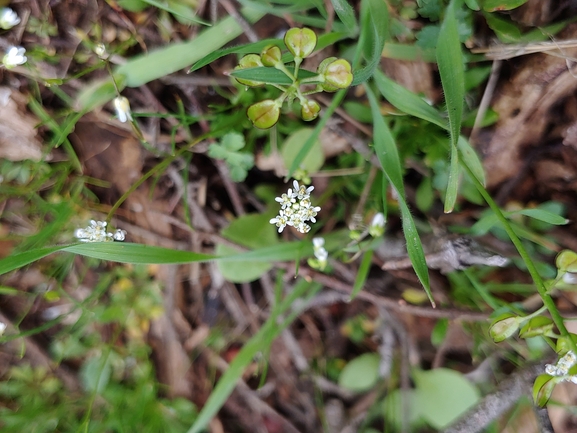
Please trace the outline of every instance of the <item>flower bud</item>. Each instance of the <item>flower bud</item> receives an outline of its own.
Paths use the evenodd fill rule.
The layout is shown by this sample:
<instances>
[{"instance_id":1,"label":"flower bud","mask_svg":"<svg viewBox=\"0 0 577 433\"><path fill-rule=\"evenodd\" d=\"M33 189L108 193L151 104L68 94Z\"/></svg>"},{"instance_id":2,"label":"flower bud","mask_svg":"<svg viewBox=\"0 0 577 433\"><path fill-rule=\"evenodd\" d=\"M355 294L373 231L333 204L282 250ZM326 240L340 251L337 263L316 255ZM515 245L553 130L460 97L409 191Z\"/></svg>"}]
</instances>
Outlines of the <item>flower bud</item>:
<instances>
[{"instance_id":1,"label":"flower bud","mask_svg":"<svg viewBox=\"0 0 577 433\"><path fill-rule=\"evenodd\" d=\"M275 45L269 45L262 50L260 57L263 65L269 67L273 67L281 62L282 55L279 47Z\"/></svg>"},{"instance_id":2,"label":"flower bud","mask_svg":"<svg viewBox=\"0 0 577 433\"><path fill-rule=\"evenodd\" d=\"M549 400L555 386L560 380L551 376L547 374L542 374L537 377L534 383L533 388L533 397L535 404L541 407L545 406Z\"/></svg>"},{"instance_id":3,"label":"flower bud","mask_svg":"<svg viewBox=\"0 0 577 433\"><path fill-rule=\"evenodd\" d=\"M556 264L557 268L561 271L570 272L577 272L577 253L569 250L564 250L558 254L556 258Z\"/></svg>"},{"instance_id":4,"label":"flower bud","mask_svg":"<svg viewBox=\"0 0 577 433\"><path fill-rule=\"evenodd\" d=\"M373 237L379 237L383 235L386 221L385 217L383 213L379 212L379 213L375 214L373 218L369 227L369 234Z\"/></svg>"},{"instance_id":5,"label":"flower bud","mask_svg":"<svg viewBox=\"0 0 577 433\"><path fill-rule=\"evenodd\" d=\"M266 129L270 128L276 124L280 116L280 106L275 100L264 100L250 106L246 114L256 128L262 129Z\"/></svg>"},{"instance_id":6,"label":"flower bud","mask_svg":"<svg viewBox=\"0 0 577 433\"><path fill-rule=\"evenodd\" d=\"M301 116L303 120L307 121L311 121L317 118L319 114L321 108L319 104L315 101L311 100L307 100L304 104L301 105Z\"/></svg>"},{"instance_id":7,"label":"flower bud","mask_svg":"<svg viewBox=\"0 0 577 433\"><path fill-rule=\"evenodd\" d=\"M502 341L508 338L514 334L519 328L519 317L516 316L510 313L507 313L500 316L494 320L489 330L491 336L493 340L497 343Z\"/></svg>"},{"instance_id":8,"label":"flower bud","mask_svg":"<svg viewBox=\"0 0 577 433\"><path fill-rule=\"evenodd\" d=\"M240 59L239 64L234 68L235 70L253 68L260 67L264 66L259 55L255 54L249 54ZM238 82L244 85L251 87L259 87L264 85L264 83L257 81L250 80L238 78L234 77Z\"/></svg>"},{"instance_id":9,"label":"flower bud","mask_svg":"<svg viewBox=\"0 0 577 433\"><path fill-rule=\"evenodd\" d=\"M286 33L284 39L285 44L290 52L294 55L295 59L298 58L302 59L307 57L313 52L317 42L317 36L311 29L305 28L291 28Z\"/></svg>"}]
</instances>

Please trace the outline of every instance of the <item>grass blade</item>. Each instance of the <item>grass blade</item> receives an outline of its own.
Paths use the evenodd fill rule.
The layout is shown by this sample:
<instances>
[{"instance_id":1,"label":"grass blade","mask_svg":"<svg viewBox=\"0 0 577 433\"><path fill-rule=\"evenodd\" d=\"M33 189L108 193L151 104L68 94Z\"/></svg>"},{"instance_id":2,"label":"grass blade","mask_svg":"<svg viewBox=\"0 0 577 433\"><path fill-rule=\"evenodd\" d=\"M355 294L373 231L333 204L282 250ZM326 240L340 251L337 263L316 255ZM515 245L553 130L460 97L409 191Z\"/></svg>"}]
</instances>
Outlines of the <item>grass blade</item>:
<instances>
[{"instance_id":1,"label":"grass blade","mask_svg":"<svg viewBox=\"0 0 577 433\"><path fill-rule=\"evenodd\" d=\"M373 253L374 251L370 250L365 252L361 261L358 271L350 297L351 300L354 299L361 290L366 282L372 261Z\"/></svg>"},{"instance_id":2,"label":"grass blade","mask_svg":"<svg viewBox=\"0 0 577 433\"><path fill-rule=\"evenodd\" d=\"M376 154L383 168L386 177L397 193L403 228L405 239L407 243L407 251L414 269L433 307L435 304L431 294L428 270L421 241L409 208L406 201L402 173L402 168L396 145L390 131L381 114L379 105L375 96L371 89L365 85L372 113L374 129L373 131L374 143Z\"/></svg>"},{"instance_id":3,"label":"grass blade","mask_svg":"<svg viewBox=\"0 0 577 433\"><path fill-rule=\"evenodd\" d=\"M464 80L463 61L455 12L456 2L452 0L446 10L444 20L440 31L437 49L437 60L449 118L449 130L451 141L451 166L447 191L445 198L445 206L444 211L448 213L452 212L457 198L458 180L460 169L458 162L458 143L462 119L465 88Z\"/></svg>"},{"instance_id":4,"label":"grass blade","mask_svg":"<svg viewBox=\"0 0 577 433\"><path fill-rule=\"evenodd\" d=\"M382 72L382 71L377 70L374 75L374 80L380 93L393 105L401 111L439 126L444 129L448 129L447 121L441 115L437 110L420 97L389 78Z\"/></svg>"}]
</instances>

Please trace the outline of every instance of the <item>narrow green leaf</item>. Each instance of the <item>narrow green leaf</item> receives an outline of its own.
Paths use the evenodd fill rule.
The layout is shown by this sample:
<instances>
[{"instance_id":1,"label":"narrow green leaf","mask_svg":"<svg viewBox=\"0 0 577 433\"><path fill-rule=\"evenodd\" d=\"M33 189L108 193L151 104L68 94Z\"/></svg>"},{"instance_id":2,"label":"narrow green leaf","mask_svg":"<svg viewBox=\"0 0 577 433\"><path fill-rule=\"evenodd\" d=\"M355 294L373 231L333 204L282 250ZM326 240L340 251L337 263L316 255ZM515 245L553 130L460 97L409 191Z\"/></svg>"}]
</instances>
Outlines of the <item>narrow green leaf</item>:
<instances>
[{"instance_id":1,"label":"narrow green leaf","mask_svg":"<svg viewBox=\"0 0 577 433\"><path fill-rule=\"evenodd\" d=\"M367 279L370 268L372 261L373 254L373 250L368 250L370 251L365 252L361 261L359 268L350 297L351 300L354 299L363 287Z\"/></svg>"},{"instance_id":2,"label":"narrow green leaf","mask_svg":"<svg viewBox=\"0 0 577 433\"><path fill-rule=\"evenodd\" d=\"M362 17L361 36L359 46L363 46L368 47L367 52L367 65L362 69L354 71L354 77L352 85L358 85L368 80L374 73L380 63L381 56L388 33L389 17L387 4L379 0L365 0L362 4Z\"/></svg>"},{"instance_id":3,"label":"narrow green leaf","mask_svg":"<svg viewBox=\"0 0 577 433\"><path fill-rule=\"evenodd\" d=\"M231 76L239 78L273 84L286 85L291 85L292 81L285 73L273 67L257 67L255 68L238 69L230 72ZM299 79L315 77L319 74L300 68L298 76Z\"/></svg>"},{"instance_id":4,"label":"narrow green leaf","mask_svg":"<svg viewBox=\"0 0 577 433\"><path fill-rule=\"evenodd\" d=\"M177 8L171 7L170 3L168 4L155 0L141 0L148 4L170 13L174 16L180 18L186 22L190 23L194 23L201 24L207 26L211 24L197 17L195 13L193 13L192 8L186 7L179 7Z\"/></svg>"},{"instance_id":5,"label":"narrow green leaf","mask_svg":"<svg viewBox=\"0 0 577 433\"><path fill-rule=\"evenodd\" d=\"M462 165L463 163L469 167L476 178L482 185L485 185L485 174L483 166L481 161L477 153L470 144L468 140L462 136L460 136L458 142L459 156L461 160Z\"/></svg>"},{"instance_id":6,"label":"narrow green leaf","mask_svg":"<svg viewBox=\"0 0 577 433\"><path fill-rule=\"evenodd\" d=\"M120 66L113 71L120 90L126 86L131 87L138 87L149 82L185 68L232 41L242 33L242 28L232 16L228 16L214 26L203 31L191 41L174 43L128 60L125 64ZM88 111L101 104L105 103L116 95L111 79L90 83L78 94L77 101L80 109ZM253 8L245 7L240 12L249 23L254 23L264 16L263 12L257 11Z\"/></svg>"},{"instance_id":7,"label":"narrow green leaf","mask_svg":"<svg viewBox=\"0 0 577 433\"><path fill-rule=\"evenodd\" d=\"M549 224L558 225L563 225L568 224L569 220L560 215L552 213L544 209L535 208L533 209L525 209L513 212L507 213L505 215L519 214L524 215L537 220L545 222Z\"/></svg>"},{"instance_id":8,"label":"narrow green leaf","mask_svg":"<svg viewBox=\"0 0 577 433\"><path fill-rule=\"evenodd\" d=\"M350 31L351 35L355 34L358 30L358 24L356 19L354 10L348 1L344 0L331 0L332 5L335 12L346 28Z\"/></svg>"},{"instance_id":9,"label":"narrow green leaf","mask_svg":"<svg viewBox=\"0 0 577 433\"><path fill-rule=\"evenodd\" d=\"M463 109L465 79L464 81L463 61L455 12L455 0L452 0L446 10L445 17L440 31L437 49L437 58L439 71L448 111L449 123L449 131L451 139L451 168L448 188L445 200L445 212L449 213L453 211L457 196L459 167L457 147L460 133Z\"/></svg>"},{"instance_id":10,"label":"narrow green leaf","mask_svg":"<svg viewBox=\"0 0 577 433\"><path fill-rule=\"evenodd\" d=\"M263 325L259 331L245 344L230 364L228 368L223 374L198 416L196 420L187 433L199 433L204 430L210 421L216 414L223 405L236 386L238 380L242 375L246 368L253 360L256 355L260 352L264 352L269 349L274 339L278 337L283 330L294 320L294 315L281 323L277 323L277 319L278 315L288 311L294 301L298 298L303 296L308 292L315 292L319 290L320 285L313 283L307 283L301 280L296 284L291 293L281 304Z\"/></svg>"},{"instance_id":11,"label":"narrow green leaf","mask_svg":"<svg viewBox=\"0 0 577 433\"><path fill-rule=\"evenodd\" d=\"M22 267L58 251L69 252L89 257L123 263L144 264L177 264L218 260L224 262L253 261L269 262L280 261L290 261L312 255L312 244L306 241L282 243L223 257L212 255L139 244L111 242L76 244L36 249L13 255L0 260L0 275Z\"/></svg>"},{"instance_id":12,"label":"narrow green leaf","mask_svg":"<svg viewBox=\"0 0 577 433\"><path fill-rule=\"evenodd\" d=\"M435 108L428 104L425 100L389 78L382 72L382 71L376 70L374 76L374 80L380 93L394 106L400 110L408 114L427 121L439 126L444 129L448 129L448 123Z\"/></svg>"},{"instance_id":13,"label":"narrow green leaf","mask_svg":"<svg viewBox=\"0 0 577 433\"><path fill-rule=\"evenodd\" d=\"M482 4L485 11L489 12L504 11L513 9L518 7L522 5L529 0L484 0Z\"/></svg>"},{"instance_id":14,"label":"narrow green leaf","mask_svg":"<svg viewBox=\"0 0 577 433\"><path fill-rule=\"evenodd\" d=\"M444 212L448 213L452 212L457 199L458 194L459 180L461 168L459 164L459 155L458 148L452 145L451 147L450 168L448 178L448 183L446 192L445 197L445 203Z\"/></svg>"},{"instance_id":15,"label":"narrow green leaf","mask_svg":"<svg viewBox=\"0 0 577 433\"><path fill-rule=\"evenodd\" d=\"M390 183L396 191L402 220L403 230L407 246L407 251L415 272L424 288L430 301L434 307L435 305L430 288L428 269L421 241L409 208L406 201L402 173L402 168L396 145L390 131L381 114L377 100L371 89L367 85L365 87L373 116L373 135L376 154Z\"/></svg>"},{"instance_id":16,"label":"narrow green leaf","mask_svg":"<svg viewBox=\"0 0 577 433\"><path fill-rule=\"evenodd\" d=\"M189 69L189 73L193 72L203 67L228 54L243 54L260 53L267 45L275 45L282 46L282 40L270 38L256 42L231 47L214 51L199 60Z\"/></svg>"}]
</instances>

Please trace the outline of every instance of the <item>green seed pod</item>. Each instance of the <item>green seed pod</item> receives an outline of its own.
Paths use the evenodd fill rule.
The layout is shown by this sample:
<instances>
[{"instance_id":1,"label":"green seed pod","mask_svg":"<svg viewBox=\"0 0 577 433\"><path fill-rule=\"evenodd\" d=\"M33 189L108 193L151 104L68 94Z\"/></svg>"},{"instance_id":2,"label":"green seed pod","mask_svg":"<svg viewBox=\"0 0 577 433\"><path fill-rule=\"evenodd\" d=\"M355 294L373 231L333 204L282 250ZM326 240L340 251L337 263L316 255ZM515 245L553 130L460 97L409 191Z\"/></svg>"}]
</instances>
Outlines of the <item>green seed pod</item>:
<instances>
[{"instance_id":1,"label":"green seed pod","mask_svg":"<svg viewBox=\"0 0 577 433\"><path fill-rule=\"evenodd\" d=\"M275 45L269 45L262 50L260 57L263 65L269 67L273 67L281 62L282 55L279 47Z\"/></svg>"},{"instance_id":2,"label":"green seed pod","mask_svg":"<svg viewBox=\"0 0 577 433\"><path fill-rule=\"evenodd\" d=\"M303 120L307 121L311 121L317 118L319 114L321 108L319 104L315 101L311 100L307 100L305 104L301 104L301 116Z\"/></svg>"},{"instance_id":3,"label":"green seed pod","mask_svg":"<svg viewBox=\"0 0 577 433\"><path fill-rule=\"evenodd\" d=\"M511 313L507 313L500 316L494 320L489 330L490 335L496 343L503 341L508 338L512 336L519 328L519 318Z\"/></svg>"},{"instance_id":4,"label":"green seed pod","mask_svg":"<svg viewBox=\"0 0 577 433\"><path fill-rule=\"evenodd\" d=\"M351 71L351 66L349 62L343 59L337 59L326 66L324 73L325 81L325 86L329 86L331 88L343 89L349 87L351 84L353 79L353 75Z\"/></svg>"},{"instance_id":5,"label":"green seed pod","mask_svg":"<svg viewBox=\"0 0 577 433\"><path fill-rule=\"evenodd\" d=\"M239 64L234 68L235 70L252 68L259 67L263 66L260 56L256 54L249 54L240 59ZM244 85L251 87L259 87L265 85L262 82L244 79L239 78L235 78L238 82Z\"/></svg>"},{"instance_id":6,"label":"green seed pod","mask_svg":"<svg viewBox=\"0 0 577 433\"><path fill-rule=\"evenodd\" d=\"M280 106L275 100L264 100L250 106L247 111L247 115L255 127L262 129L266 129L270 128L276 124L280 115Z\"/></svg>"},{"instance_id":7,"label":"green seed pod","mask_svg":"<svg viewBox=\"0 0 577 433\"><path fill-rule=\"evenodd\" d=\"M311 54L316 46L317 42L317 36L310 28L291 28L286 33L284 39L285 44L291 53L294 55L295 59L299 58L301 59L305 58Z\"/></svg>"}]
</instances>

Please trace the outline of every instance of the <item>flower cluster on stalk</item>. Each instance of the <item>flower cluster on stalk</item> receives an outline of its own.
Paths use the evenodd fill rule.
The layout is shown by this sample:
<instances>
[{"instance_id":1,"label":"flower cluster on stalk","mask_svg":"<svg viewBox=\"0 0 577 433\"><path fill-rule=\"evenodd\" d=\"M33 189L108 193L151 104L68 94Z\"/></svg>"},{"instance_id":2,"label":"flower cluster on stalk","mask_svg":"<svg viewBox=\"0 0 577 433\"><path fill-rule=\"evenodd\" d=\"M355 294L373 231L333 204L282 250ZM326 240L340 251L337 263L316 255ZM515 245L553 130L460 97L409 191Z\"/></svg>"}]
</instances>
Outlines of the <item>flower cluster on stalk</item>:
<instances>
[{"instance_id":1,"label":"flower cluster on stalk","mask_svg":"<svg viewBox=\"0 0 577 433\"><path fill-rule=\"evenodd\" d=\"M79 228L75 230L74 236L81 242L100 242L121 241L125 241L126 232L125 230L117 229L114 234L106 231L107 223L108 222L91 220L89 226L85 228Z\"/></svg>"},{"instance_id":2,"label":"flower cluster on stalk","mask_svg":"<svg viewBox=\"0 0 577 433\"><path fill-rule=\"evenodd\" d=\"M281 209L276 217L270 220L270 224L275 224L278 228L280 234L286 226L292 226L302 233L306 233L310 231L311 227L307 223L307 221L316 222L316 217L321 208L318 206L312 206L310 198L310 194L314 187L312 186L301 185L295 180L293 184L294 189L289 188L287 192L274 200L281 204Z\"/></svg>"},{"instance_id":3,"label":"flower cluster on stalk","mask_svg":"<svg viewBox=\"0 0 577 433\"><path fill-rule=\"evenodd\" d=\"M570 351L558 360L557 365L546 364L545 368L545 372L551 376L564 376L563 380L571 382L577 384L577 375L569 375L570 370L577 362L577 357L574 352Z\"/></svg>"}]
</instances>

